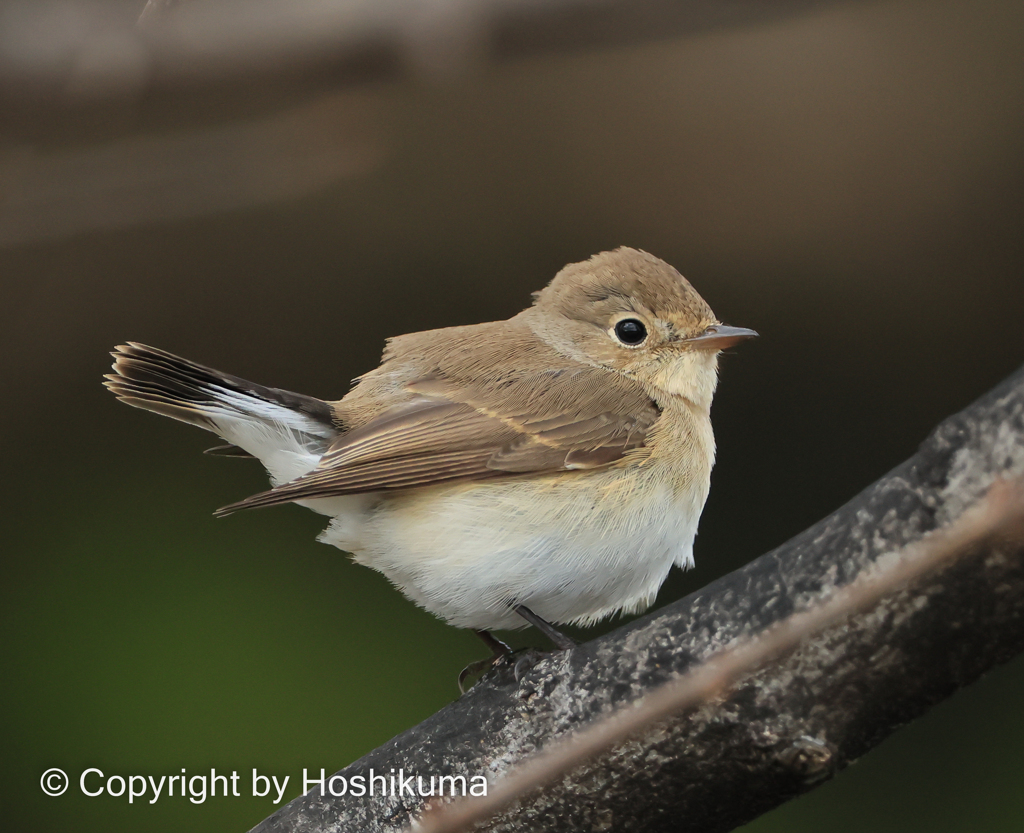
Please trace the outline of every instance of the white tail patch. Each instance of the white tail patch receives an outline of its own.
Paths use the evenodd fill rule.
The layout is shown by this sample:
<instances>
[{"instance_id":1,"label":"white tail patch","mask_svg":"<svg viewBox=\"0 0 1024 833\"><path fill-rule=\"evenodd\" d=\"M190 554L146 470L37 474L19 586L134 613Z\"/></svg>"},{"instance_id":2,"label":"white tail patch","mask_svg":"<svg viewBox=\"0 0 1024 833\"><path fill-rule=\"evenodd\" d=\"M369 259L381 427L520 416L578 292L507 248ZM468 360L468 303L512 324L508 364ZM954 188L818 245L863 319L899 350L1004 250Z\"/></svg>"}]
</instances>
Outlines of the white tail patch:
<instances>
[{"instance_id":1,"label":"white tail patch","mask_svg":"<svg viewBox=\"0 0 1024 833\"><path fill-rule=\"evenodd\" d=\"M302 476L314 469L336 432L322 423L298 411L249 395L213 386L204 389L220 404L202 409L213 420L221 437L259 459L267 470L274 486Z\"/></svg>"}]
</instances>

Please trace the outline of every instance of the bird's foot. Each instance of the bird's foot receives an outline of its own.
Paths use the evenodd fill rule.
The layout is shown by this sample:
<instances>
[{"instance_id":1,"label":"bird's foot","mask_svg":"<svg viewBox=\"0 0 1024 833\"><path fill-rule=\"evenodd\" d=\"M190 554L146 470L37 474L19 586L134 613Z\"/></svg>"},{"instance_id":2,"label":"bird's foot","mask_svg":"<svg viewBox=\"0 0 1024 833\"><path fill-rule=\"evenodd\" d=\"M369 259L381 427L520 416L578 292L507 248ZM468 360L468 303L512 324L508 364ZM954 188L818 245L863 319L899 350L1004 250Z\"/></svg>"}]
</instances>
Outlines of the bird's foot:
<instances>
[{"instance_id":1,"label":"bird's foot","mask_svg":"<svg viewBox=\"0 0 1024 833\"><path fill-rule=\"evenodd\" d=\"M492 657L475 661L466 666L459 674L458 681L460 691L463 695L470 687L488 674L505 666L511 666L514 679L518 683L533 666L552 652L531 648L527 648L514 651L505 643L486 631L476 629L474 633L492 650ZM578 644L574 640L522 605L517 605L513 609L528 622L536 627L547 636L559 651L569 650ZM468 687L467 680L477 677Z\"/></svg>"},{"instance_id":2,"label":"bird's foot","mask_svg":"<svg viewBox=\"0 0 1024 833\"><path fill-rule=\"evenodd\" d=\"M458 682L461 694L465 694L472 686L492 673L496 673L507 667L511 667L512 675L516 683L520 683L533 667L542 660L550 656L555 652L526 647L503 655L490 657L472 662L463 669L458 678ZM468 679L473 681L467 685Z\"/></svg>"},{"instance_id":3,"label":"bird's foot","mask_svg":"<svg viewBox=\"0 0 1024 833\"><path fill-rule=\"evenodd\" d=\"M465 684L467 679L477 675L483 676L491 670L510 661L514 653L510 646L495 637L487 631L474 629L474 633L492 650L492 656L485 659L475 661L466 666L459 674L458 681L461 694L465 694L467 689Z\"/></svg>"},{"instance_id":4,"label":"bird's foot","mask_svg":"<svg viewBox=\"0 0 1024 833\"><path fill-rule=\"evenodd\" d=\"M458 677L458 685L460 690L460 694L465 694L470 687L479 680L475 680L467 687L466 681L478 675L480 679L488 672L500 663L504 661L504 657L496 657L492 656L485 659L478 660L470 663L461 671Z\"/></svg>"},{"instance_id":5,"label":"bird's foot","mask_svg":"<svg viewBox=\"0 0 1024 833\"><path fill-rule=\"evenodd\" d=\"M514 678L517 683L521 682L524 676L540 661L550 656L552 652L531 648L526 648L516 653L512 670Z\"/></svg>"}]
</instances>

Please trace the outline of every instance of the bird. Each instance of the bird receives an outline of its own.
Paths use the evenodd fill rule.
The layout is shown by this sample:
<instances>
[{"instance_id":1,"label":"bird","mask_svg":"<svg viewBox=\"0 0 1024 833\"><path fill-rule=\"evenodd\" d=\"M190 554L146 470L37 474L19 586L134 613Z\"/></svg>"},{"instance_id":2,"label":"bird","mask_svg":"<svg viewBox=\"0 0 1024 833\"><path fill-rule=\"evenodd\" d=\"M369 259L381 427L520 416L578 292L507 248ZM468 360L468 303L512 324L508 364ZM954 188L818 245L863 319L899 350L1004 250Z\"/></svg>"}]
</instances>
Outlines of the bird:
<instances>
[{"instance_id":1,"label":"bird","mask_svg":"<svg viewBox=\"0 0 1024 833\"><path fill-rule=\"evenodd\" d=\"M476 631L498 657L509 649L490 632L536 626L562 650L576 644L558 625L588 626L617 614L633 614L649 608L672 567L692 568L694 538L709 491L716 447L710 417L721 350L758 335L754 330L723 325L688 280L666 262L642 250L622 247L564 267L523 311L506 320L402 334L387 341L380 366L357 378L342 399L327 400L256 384L136 342L119 345L104 384L122 402L206 429L226 441L209 453L257 458L268 472L272 488L216 510L217 515L293 502L330 518L319 539L350 554L356 562L381 572L410 600L451 625Z\"/></svg>"}]
</instances>

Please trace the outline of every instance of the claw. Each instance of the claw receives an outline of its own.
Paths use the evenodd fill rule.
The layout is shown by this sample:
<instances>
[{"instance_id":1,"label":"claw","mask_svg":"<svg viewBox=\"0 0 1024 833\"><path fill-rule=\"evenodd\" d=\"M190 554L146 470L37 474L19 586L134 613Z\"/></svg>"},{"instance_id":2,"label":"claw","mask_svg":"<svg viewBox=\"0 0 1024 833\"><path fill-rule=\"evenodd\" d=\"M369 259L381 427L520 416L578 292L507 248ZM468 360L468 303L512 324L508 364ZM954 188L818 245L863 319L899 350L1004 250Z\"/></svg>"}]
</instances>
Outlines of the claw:
<instances>
[{"instance_id":1,"label":"claw","mask_svg":"<svg viewBox=\"0 0 1024 833\"><path fill-rule=\"evenodd\" d=\"M513 674L516 682L519 683L522 679L533 667L538 662L546 657L549 652L545 652L530 648L522 651L513 666Z\"/></svg>"},{"instance_id":2,"label":"claw","mask_svg":"<svg viewBox=\"0 0 1024 833\"><path fill-rule=\"evenodd\" d=\"M491 668L495 666L504 659L501 657L489 657L489 658L478 660L470 663L461 671L458 678L458 682L460 693L464 695L468 689L465 685L466 680L479 673L485 673Z\"/></svg>"}]
</instances>

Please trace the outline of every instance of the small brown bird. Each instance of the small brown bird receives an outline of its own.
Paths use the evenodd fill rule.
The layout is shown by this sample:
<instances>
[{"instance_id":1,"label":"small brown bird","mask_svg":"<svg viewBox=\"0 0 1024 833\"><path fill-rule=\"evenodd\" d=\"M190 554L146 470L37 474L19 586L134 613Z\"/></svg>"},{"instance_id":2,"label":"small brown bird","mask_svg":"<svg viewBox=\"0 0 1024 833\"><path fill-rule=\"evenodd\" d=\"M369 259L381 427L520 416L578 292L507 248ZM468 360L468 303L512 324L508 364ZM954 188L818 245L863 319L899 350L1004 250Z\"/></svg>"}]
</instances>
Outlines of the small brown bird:
<instances>
[{"instance_id":1,"label":"small brown bird","mask_svg":"<svg viewBox=\"0 0 1024 833\"><path fill-rule=\"evenodd\" d=\"M664 261L639 250L621 248L564 268L526 310L508 320L415 333L390 339L379 367L362 376L344 399L327 401L251 383L140 344L120 345L105 384L121 401L211 430L231 444L210 451L259 458L269 472L274 488L218 510L219 516L241 509L293 502L333 518L320 539L353 554L356 561L382 572L410 599L455 626L484 632L534 623L562 647L573 644L549 623L591 624L616 613L648 608L672 566L693 566L693 539L708 492L715 448L709 413L716 385L718 352L757 333L723 325L686 279Z\"/></svg>"}]
</instances>

